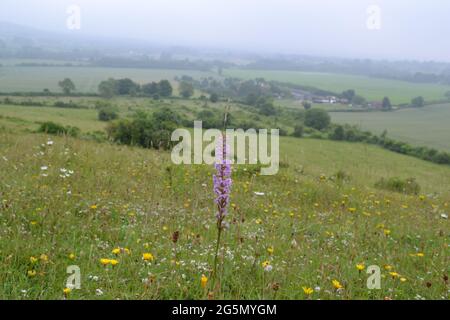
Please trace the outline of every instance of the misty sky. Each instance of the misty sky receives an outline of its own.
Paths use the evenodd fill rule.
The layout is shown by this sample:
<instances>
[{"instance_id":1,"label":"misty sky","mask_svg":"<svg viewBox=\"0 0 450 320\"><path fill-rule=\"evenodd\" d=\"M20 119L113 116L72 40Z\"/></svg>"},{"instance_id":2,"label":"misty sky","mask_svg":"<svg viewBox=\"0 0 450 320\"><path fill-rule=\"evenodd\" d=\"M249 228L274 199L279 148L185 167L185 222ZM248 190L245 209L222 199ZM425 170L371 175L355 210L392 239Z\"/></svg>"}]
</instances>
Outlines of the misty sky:
<instances>
[{"instance_id":1,"label":"misty sky","mask_svg":"<svg viewBox=\"0 0 450 320\"><path fill-rule=\"evenodd\" d=\"M66 23L67 17L66 8L74 3L81 7L81 30L72 32L84 34L140 39L171 45L204 46L255 51L310 54L315 55L373 58L435 60L450 61L450 21L450 1L441 0L249 0L38 0L0 0L0 21L7 21L52 31L67 32ZM366 23L369 17L366 11L370 5L378 5L381 9L381 30L368 30Z\"/></svg>"}]
</instances>

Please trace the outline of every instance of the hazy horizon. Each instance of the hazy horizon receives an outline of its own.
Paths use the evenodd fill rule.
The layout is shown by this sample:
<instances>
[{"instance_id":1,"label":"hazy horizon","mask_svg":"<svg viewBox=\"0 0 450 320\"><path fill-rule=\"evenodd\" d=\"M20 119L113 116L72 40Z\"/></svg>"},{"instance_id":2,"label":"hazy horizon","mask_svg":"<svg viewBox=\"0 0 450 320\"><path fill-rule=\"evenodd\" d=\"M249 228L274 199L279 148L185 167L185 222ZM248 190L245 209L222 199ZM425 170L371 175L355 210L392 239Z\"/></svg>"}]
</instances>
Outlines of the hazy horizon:
<instances>
[{"instance_id":1,"label":"hazy horizon","mask_svg":"<svg viewBox=\"0 0 450 320\"><path fill-rule=\"evenodd\" d=\"M74 34L137 39L170 46L205 47L268 53L299 54L357 58L449 61L450 42L444 40L443 36L450 33L450 25L446 21L450 8L450 3L434 0L425 2L418 0L407 1L401 0L395 2L384 0L373 1L359 0L346 0L337 2L330 0L303 1L285 0L272 1L266 0L249 0L245 1L231 0L155 0L151 1L131 0L126 2L115 0L77 0L43 0L37 3L21 0L3 0L0 4L0 21L8 22L54 32L68 32L66 22L69 16L66 9L75 3L81 10L81 29L69 31ZM381 10L379 30L370 30L367 25L369 17L367 10L370 5L377 5Z\"/></svg>"}]
</instances>

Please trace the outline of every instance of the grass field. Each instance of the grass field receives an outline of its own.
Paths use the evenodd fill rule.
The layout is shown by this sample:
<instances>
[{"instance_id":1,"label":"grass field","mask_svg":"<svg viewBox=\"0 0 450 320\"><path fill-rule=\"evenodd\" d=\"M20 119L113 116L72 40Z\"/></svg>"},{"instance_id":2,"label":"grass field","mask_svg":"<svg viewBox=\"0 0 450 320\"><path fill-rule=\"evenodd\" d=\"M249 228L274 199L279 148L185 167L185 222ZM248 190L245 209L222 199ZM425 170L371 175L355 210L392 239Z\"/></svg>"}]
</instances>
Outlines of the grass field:
<instances>
[{"instance_id":1,"label":"grass field","mask_svg":"<svg viewBox=\"0 0 450 320\"><path fill-rule=\"evenodd\" d=\"M216 236L211 173L213 169L208 166L171 166L169 153L41 135L1 132L0 137L1 206L0 217L0 299L218 299L222 298L245 299L448 299L449 293L443 275L448 274L449 221L440 216L448 213L450 168L432 164L365 145L289 138L282 139L281 152L285 164L278 175L265 177L235 172L233 176L232 207L219 256L220 285L213 288L211 274ZM413 175L422 186L423 197L402 195L374 189L372 183L380 177ZM81 272L81 289L63 293L67 276L66 267L77 265ZM381 267L381 290L366 290L366 270L370 264ZM332 179L337 170L344 170L349 177L343 183ZM176 244L171 239L177 230L180 236Z\"/></svg>"},{"instance_id":2,"label":"grass field","mask_svg":"<svg viewBox=\"0 0 450 320\"><path fill-rule=\"evenodd\" d=\"M321 89L339 93L348 89L354 89L357 94L361 95L370 101L381 101L383 97L388 96L393 104L410 103L411 99L418 96L422 96L427 100L443 100L446 92L450 91L450 86L427 84L417 84L400 81L374 78L352 75L320 73L314 73L291 71L271 71L255 70L233 69L228 69L223 71L225 76L231 76L240 78L251 79L261 77L268 80L272 80L316 87Z\"/></svg>"},{"instance_id":3,"label":"grass field","mask_svg":"<svg viewBox=\"0 0 450 320\"><path fill-rule=\"evenodd\" d=\"M199 78L211 75L212 74L198 71L180 70L135 69L127 68L66 67L18 67L5 65L4 67L0 67L0 92L27 92L34 91L39 92L45 89L48 89L54 92L60 92L58 82L67 77L71 78L75 84L78 92L97 92L98 85L100 82L109 78L123 78L127 77L141 84L166 79L172 82L176 76L188 75Z\"/></svg>"},{"instance_id":4,"label":"grass field","mask_svg":"<svg viewBox=\"0 0 450 320\"><path fill-rule=\"evenodd\" d=\"M330 113L333 122L354 124L360 126L362 129L371 131L375 133L381 133L386 129L390 137L416 145L423 146L431 146L443 150L450 150L450 127L449 123L450 115L450 104L435 105L414 109L408 109L392 112L342 112Z\"/></svg>"}]
</instances>

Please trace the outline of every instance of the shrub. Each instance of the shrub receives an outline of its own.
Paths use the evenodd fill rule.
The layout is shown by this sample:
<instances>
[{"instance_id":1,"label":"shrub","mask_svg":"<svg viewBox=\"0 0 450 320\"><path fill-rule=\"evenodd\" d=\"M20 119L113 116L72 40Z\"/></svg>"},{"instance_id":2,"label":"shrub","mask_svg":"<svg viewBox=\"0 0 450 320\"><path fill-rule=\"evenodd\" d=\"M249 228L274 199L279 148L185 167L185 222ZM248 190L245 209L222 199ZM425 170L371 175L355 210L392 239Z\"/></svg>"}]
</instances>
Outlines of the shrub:
<instances>
[{"instance_id":1,"label":"shrub","mask_svg":"<svg viewBox=\"0 0 450 320\"><path fill-rule=\"evenodd\" d=\"M318 130L322 130L328 127L330 123L331 120L329 114L325 110L319 109L310 109L306 111L305 116L305 124L306 126L314 128Z\"/></svg>"},{"instance_id":2,"label":"shrub","mask_svg":"<svg viewBox=\"0 0 450 320\"><path fill-rule=\"evenodd\" d=\"M73 136L75 137L79 135L80 131L80 129L76 127L68 126L65 127L59 124L49 121L41 124L38 130L38 132L55 135L66 135Z\"/></svg>"},{"instance_id":3,"label":"shrub","mask_svg":"<svg viewBox=\"0 0 450 320\"><path fill-rule=\"evenodd\" d=\"M418 194L421 188L419 184L415 180L414 178L403 179L396 177L387 179L382 178L377 182L375 183L375 187L381 189L407 194Z\"/></svg>"},{"instance_id":4,"label":"shrub","mask_svg":"<svg viewBox=\"0 0 450 320\"><path fill-rule=\"evenodd\" d=\"M295 125L294 131L292 135L292 136L297 137L299 138L303 136L304 131L304 127L301 125L297 125L296 127Z\"/></svg>"},{"instance_id":5,"label":"shrub","mask_svg":"<svg viewBox=\"0 0 450 320\"><path fill-rule=\"evenodd\" d=\"M102 108L101 110L100 108L98 115L98 119L101 121L109 121L114 120L118 118L118 115L113 109L109 108Z\"/></svg>"}]
</instances>

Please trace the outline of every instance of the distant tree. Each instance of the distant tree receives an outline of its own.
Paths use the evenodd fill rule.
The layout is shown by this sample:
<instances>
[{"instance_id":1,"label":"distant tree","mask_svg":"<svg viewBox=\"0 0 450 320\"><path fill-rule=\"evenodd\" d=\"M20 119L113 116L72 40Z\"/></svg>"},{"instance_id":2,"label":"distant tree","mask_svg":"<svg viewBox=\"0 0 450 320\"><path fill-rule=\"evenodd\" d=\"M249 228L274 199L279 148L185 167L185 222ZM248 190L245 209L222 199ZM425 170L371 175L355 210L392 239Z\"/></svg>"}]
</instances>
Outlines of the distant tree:
<instances>
[{"instance_id":1,"label":"distant tree","mask_svg":"<svg viewBox=\"0 0 450 320\"><path fill-rule=\"evenodd\" d=\"M350 102L352 102L354 97L355 97L356 94L355 91L356 90L350 89L348 90L347 90L343 92L342 92L341 96L345 99L346 99Z\"/></svg>"},{"instance_id":2,"label":"distant tree","mask_svg":"<svg viewBox=\"0 0 450 320\"><path fill-rule=\"evenodd\" d=\"M215 103L219 101L219 97L217 93L212 93L210 96L210 101L213 103Z\"/></svg>"},{"instance_id":3,"label":"distant tree","mask_svg":"<svg viewBox=\"0 0 450 320\"><path fill-rule=\"evenodd\" d=\"M312 108L312 104L311 103L307 101L303 101L302 103L302 107L303 106L305 110L308 110Z\"/></svg>"},{"instance_id":4,"label":"distant tree","mask_svg":"<svg viewBox=\"0 0 450 320\"><path fill-rule=\"evenodd\" d=\"M187 98L191 97L194 93L194 88L191 82L183 81L179 83L179 90L180 94L183 98Z\"/></svg>"},{"instance_id":5,"label":"distant tree","mask_svg":"<svg viewBox=\"0 0 450 320\"><path fill-rule=\"evenodd\" d=\"M382 108L385 110L391 110L392 108L392 106L389 98L388 97L384 97L382 103Z\"/></svg>"},{"instance_id":6,"label":"distant tree","mask_svg":"<svg viewBox=\"0 0 450 320\"><path fill-rule=\"evenodd\" d=\"M130 79L128 78L124 78L126 79L120 79L116 81L116 90L119 95L131 95L136 93L140 91L140 85L134 82Z\"/></svg>"},{"instance_id":7,"label":"distant tree","mask_svg":"<svg viewBox=\"0 0 450 320\"><path fill-rule=\"evenodd\" d=\"M256 103L256 107L262 115L268 116L275 115L277 112L273 104L273 101L269 98L263 97L259 97Z\"/></svg>"},{"instance_id":8,"label":"distant tree","mask_svg":"<svg viewBox=\"0 0 450 320\"><path fill-rule=\"evenodd\" d=\"M66 94L70 94L71 92L76 90L76 89L75 85L71 79L67 78L65 78L65 79L59 82L58 84L60 88L61 88L65 95Z\"/></svg>"},{"instance_id":9,"label":"distant tree","mask_svg":"<svg viewBox=\"0 0 450 320\"><path fill-rule=\"evenodd\" d=\"M255 106L258 99L258 96L257 98L256 94L251 93L246 96L246 104L254 106L254 104Z\"/></svg>"},{"instance_id":10,"label":"distant tree","mask_svg":"<svg viewBox=\"0 0 450 320\"><path fill-rule=\"evenodd\" d=\"M316 128L314 129L320 130L324 129L328 127L331 121L329 114L325 110L321 109L311 109L306 111L305 116L305 125L309 127Z\"/></svg>"},{"instance_id":11,"label":"distant tree","mask_svg":"<svg viewBox=\"0 0 450 320\"><path fill-rule=\"evenodd\" d=\"M355 105L360 106L366 105L367 103L366 99L364 97L357 95L355 95L352 100L351 102Z\"/></svg>"},{"instance_id":12,"label":"distant tree","mask_svg":"<svg viewBox=\"0 0 450 320\"><path fill-rule=\"evenodd\" d=\"M114 79L109 79L105 81L103 81L101 82L98 87L98 91L101 96L105 98L112 98L116 93L116 83Z\"/></svg>"},{"instance_id":13,"label":"distant tree","mask_svg":"<svg viewBox=\"0 0 450 320\"><path fill-rule=\"evenodd\" d=\"M172 86L168 80L161 80L158 85L159 85L159 92L160 96L165 97L170 97L172 94L173 90Z\"/></svg>"},{"instance_id":14,"label":"distant tree","mask_svg":"<svg viewBox=\"0 0 450 320\"><path fill-rule=\"evenodd\" d=\"M155 94L158 94L160 90L158 83L154 82L150 82L152 83L145 84L141 87L142 91L145 95L152 96Z\"/></svg>"},{"instance_id":15,"label":"distant tree","mask_svg":"<svg viewBox=\"0 0 450 320\"><path fill-rule=\"evenodd\" d=\"M413 98L411 102L411 106L414 107L423 107L425 105L425 101L423 97L422 96L418 96L420 97Z\"/></svg>"}]
</instances>

